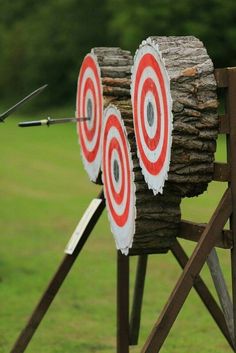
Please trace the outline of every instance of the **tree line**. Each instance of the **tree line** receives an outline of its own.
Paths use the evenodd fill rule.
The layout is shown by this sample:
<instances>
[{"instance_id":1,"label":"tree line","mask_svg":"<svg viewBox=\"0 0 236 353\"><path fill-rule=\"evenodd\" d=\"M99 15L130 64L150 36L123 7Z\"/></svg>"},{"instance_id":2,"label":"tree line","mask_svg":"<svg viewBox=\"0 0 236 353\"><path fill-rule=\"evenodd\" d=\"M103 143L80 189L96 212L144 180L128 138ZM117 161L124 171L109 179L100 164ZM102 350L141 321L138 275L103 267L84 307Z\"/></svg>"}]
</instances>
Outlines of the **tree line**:
<instances>
[{"instance_id":1,"label":"tree line","mask_svg":"<svg viewBox=\"0 0 236 353\"><path fill-rule=\"evenodd\" d=\"M94 46L120 46L124 49L129 49L134 53L140 42L150 35L195 35L203 41L216 67L231 66L236 66L236 0L128 0L40 0L18 0L10 1L0 0L0 100L12 100L47 82L51 86L40 100L41 104L47 105L66 104L75 98L76 82L81 62L84 56Z\"/></svg>"}]
</instances>

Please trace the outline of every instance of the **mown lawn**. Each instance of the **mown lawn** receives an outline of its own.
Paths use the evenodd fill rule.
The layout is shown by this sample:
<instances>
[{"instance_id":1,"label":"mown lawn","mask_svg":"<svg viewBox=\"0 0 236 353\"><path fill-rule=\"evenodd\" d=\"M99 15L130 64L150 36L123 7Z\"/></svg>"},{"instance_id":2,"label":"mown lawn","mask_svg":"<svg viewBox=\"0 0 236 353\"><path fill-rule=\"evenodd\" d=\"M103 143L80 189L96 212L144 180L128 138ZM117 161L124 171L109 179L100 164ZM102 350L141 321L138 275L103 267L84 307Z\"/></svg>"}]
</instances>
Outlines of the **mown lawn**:
<instances>
[{"instance_id":1,"label":"mown lawn","mask_svg":"<svg viewBox=\"0 0 236 353\"><path fill-rule=\"evenodd\" d=\"M6 124L0 125L0 146L1 150L0 173L0 227L1 231L0 242L0 353L8 353L13 343L30 314L62 258L65 246L89 202L98 192L100 188L90 183L83 169L74 125L21 129L16 126L21 117L7 119ZM115 352L116 296L116 252L105 211L94 231L27 350L30 353L86 353L91 352L98 353ZM212 319L208 314L195 292L192 290L162 350L163 353L214 353L231 351ZM139 352L161 309L181 272L172 255L150 255L145 291L140 345L131 349L133 353ZM226 185L212 182L207 193L200 197L182 202L182 206L184 218L207 221ZM220 250L221 261L229 284L230 275L229 252ZM217 158L222 161L225 157L224 141L220 138ZM203 269L203 276L211 286L211 282L207 269ZM57 117L74 114L72 110L65 109ZM190 253L195 245L185 242L186 249ZM132 283L136 260L132 258Z\"/></svg>"}]
</instances>

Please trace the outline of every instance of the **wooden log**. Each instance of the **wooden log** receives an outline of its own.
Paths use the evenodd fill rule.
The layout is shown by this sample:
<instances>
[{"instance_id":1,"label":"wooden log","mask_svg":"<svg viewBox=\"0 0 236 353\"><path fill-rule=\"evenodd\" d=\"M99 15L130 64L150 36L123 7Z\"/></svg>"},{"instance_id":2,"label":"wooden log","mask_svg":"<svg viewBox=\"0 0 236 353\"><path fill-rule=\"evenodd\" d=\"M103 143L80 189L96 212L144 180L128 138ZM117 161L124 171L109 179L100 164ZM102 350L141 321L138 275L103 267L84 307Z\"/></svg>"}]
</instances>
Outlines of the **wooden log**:
<instances>
[{"instance_id":1,"label":"wooden log","mask_svg":"<svg viewBox=\"0 0 236 353\"><path fill-rule=\"evenodd\" d=\"M119 108L123 108L123 101L116 100L116 106L113 104L108 106L104 113L103 143L102 146L102 178L104 186L104 191L110 224L112 232L115 238L117 248L121 250L124 254L128 254L130 250L139 254L148 249L148 253L160 253L167 252L173 244L178 233L180 222L180 203L181 199L177 192L172 188L170 183L164 188L163 193L154 196L152 191L148 189L147 185L141 172L136 151L136 143L134 135L134 128L130 117L130 113L128 109L121 115Z\"/></svg>"},{"instance_id":2,"label":"wooden log","mask_svg":"<svg viewBox=\"0 0 236 353\"><path fill-rule=\"evenodd\" d=\"M213 65L202 43L196 37L155 37L151 40L158 44L161 53L170 77L171 85L171 94L173 101L173 140L171 162L168 178L170 182L182 185L182 192L183 196L194 196L203 192L207 187L208 182L212 181L214 169L214 154L216 147L216 140L218 132L218 120L217 109L218 105L216 91L216 84ZM193 156L196 152L205 154L209 157L204 161L197 161ZM179 159L174 159L175 154L182 150L185 156L183 160ZM192 116L192 120L188 119ZM183 187L186 183L186 188Z\"/></svg>"},{"instance_id":3,"label":"wooden log","mask_svg":"<svg viewBox=\"0 0 236 353\"><path fill-rule=\"evenodd\" d=\"M101 80L103 92L104 104L104 108L108 105L110 101L117 98L121 99L130 98L130 90L131 70L131 66L133 63L133 58L130 52L117 47L99 47L97 48L92 48L91 53L96 57L100 70Z\"/></svg>"},{"instance_id":4,"label":"wooden log","mask_svg":"<svg viewBox=\"0 0 236 353\"><path fill-rule=\"evenodd\" d=\"M83 124L78 124L78 132L83 163L91 181L101 185L101 136L103 113L103 109L112 101L118 99L130 99L130 87L131 67L133 60L130 51L125 51L120 48L109 48L101 47L99 48L93 48L89 54L85 58L82 64L78 80L77 99L77 108L76 106L77 117L84 116L89 116L91 119Z\"/></svg>"},{"instance_id":5,"label":"wooden log","mask_svg":"<svg viewBox=\"0 0 236 353\"><path fill-rule=\"evenodd\" d=\"M150 176L143 157L144 152L150 160L155 160L155 154L157 150L148 147L154 133L147 132L152 129L151 124L146 130L149 138L144 137L141 142L137 141L139 159L145 179L154 193L160 192L166 180L184 197L196 196L204 192L213 177L214 167L214 155L216 148L216 140L219 129L219 123L217 111L218 104L216 90L216 83L213 65L202 42L193 36L170 37L150 37L141 44L135 55L132 79L132 99L134 111L135 130L137 138L137 130L144 129L137 121L143 117L139 110L144 109L143 118L147 127L148 113L149 104L144 103L148 100L153 107L154 118L162 124L166 124L163 115L168 117L169 125L168 129L173 131L169 134L168 141L172 140L167 147L165 171L159 185L157 185L157 178ZM151 88L154 84L159 100L155 96L155 90ZM142 153L144 139L147 147ZM139 98L142 94L146 95L144 99ZM154 58L155 65L148 55ZM153 124L153 130L158 125ZM171 155L168 158L168 148ZM165 108L161 107L162 101Z\"/></svg>"},{"instance_id":6,"label":"wooden log","mask_svg":"<svg viewBox=\"0 0 236 353\"><path fill-rule=\"evenodd\" d=\"M211 274L216 291L222 308L227 326L231 337L232 341L234 341L234 328L233 307L232 302L222 270L220 264L219 259L217 253L215 249L212 249L211 253L208 256L207 260L207 264Z\"/></svg>"}]
</instances>

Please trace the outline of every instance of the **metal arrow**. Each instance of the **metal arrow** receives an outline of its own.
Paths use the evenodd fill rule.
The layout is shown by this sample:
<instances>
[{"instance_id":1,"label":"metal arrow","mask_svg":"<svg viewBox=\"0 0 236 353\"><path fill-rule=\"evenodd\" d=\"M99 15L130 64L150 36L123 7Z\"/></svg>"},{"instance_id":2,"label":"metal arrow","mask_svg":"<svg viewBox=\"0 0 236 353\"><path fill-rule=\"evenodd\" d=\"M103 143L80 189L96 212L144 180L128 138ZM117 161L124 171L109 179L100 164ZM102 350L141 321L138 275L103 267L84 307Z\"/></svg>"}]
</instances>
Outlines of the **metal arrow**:
<instances>
[{"instance_id":1,"label":"metal arrow","mask_svg":"<svg viewBox=\"0 0 236 353\"><path fill-rule=\"evenodd\" d=\"M76 118L75 117L71 118L51 119L49 116L47 119L33 121L25 122L21 122L17 125L20 127L24 127L41 126L48 126L58 124L60 124L72 122L81 122L86 121L91 119L90 117L86 117Z\"/></svg>"},{"instance_id":2,"label":"metal arrow","mask_svg":"<svg viewBox=\"0 0 236 353\"><path fill-rule=\"evenodd\" d=\"M14 112L22 105L28 101L28 100L42 92L48 85L47 84L43 86L34 91L20 101L5 112L2 114L0 114L0 122L4 122L4 121L8 116Z\"/></svg>"}]
</instances>

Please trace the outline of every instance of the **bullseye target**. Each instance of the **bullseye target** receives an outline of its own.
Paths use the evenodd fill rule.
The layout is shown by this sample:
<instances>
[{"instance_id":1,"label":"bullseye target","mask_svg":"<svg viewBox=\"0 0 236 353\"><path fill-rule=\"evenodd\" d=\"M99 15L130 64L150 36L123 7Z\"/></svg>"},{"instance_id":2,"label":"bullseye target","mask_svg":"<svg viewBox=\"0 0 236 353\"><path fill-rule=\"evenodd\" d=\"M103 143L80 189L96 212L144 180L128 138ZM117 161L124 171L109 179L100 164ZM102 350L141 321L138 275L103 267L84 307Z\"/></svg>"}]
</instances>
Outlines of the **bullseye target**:
<instances>
[{"instance_id":1,"label":"bullseye target","mask_svg":"<svg viewBox=\"0 0 236 353\"><path fill-rule=\"evenodd\" d=\"M79 75L77 88L76 111L76 117L88 117L91 119L82 123L78 122L77 127L83 163L91 181L96 182L100 174L101 164L101 133L102 127L103 105L103 96L100 71L96 56L91 53L84 58Z\"/></svg>"},{"instance_id":2,"label":"bullseye target","mask_svg":"<svg viewBox=\"0 0 236 353\"><path fill-rule=\"evenodd\" d=\"M131 92L133 113L135 134L137 146L137 152L141 169L149 188L152 189L154 194L162 193L164 184L168 176L172 139L172 100L170 90L170 80L162 57L157 45L152 43L151 39L146 40L137 51L134 60L134 65L132 69L132 77Z\"/></svg>"},{"instance_id":3,"label":"bullseye target","mask_svg":"<svg viewBox=\"0 0 236 353\"><path fill-rule=\"evenodd\" d=\"M127 137L124 124L119 111L115 106L110 105L104 110L103 127L102 152L102 178L104 186L104 191L109 218L112 232L115 238L117 248L121 250L123 253L127 254L132 244L135 227L135 191L133 169L133 163L131 157L130 146Z\"/></svg>"}]
</instances>

